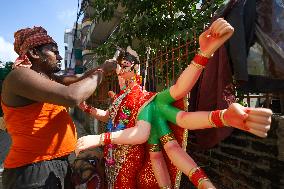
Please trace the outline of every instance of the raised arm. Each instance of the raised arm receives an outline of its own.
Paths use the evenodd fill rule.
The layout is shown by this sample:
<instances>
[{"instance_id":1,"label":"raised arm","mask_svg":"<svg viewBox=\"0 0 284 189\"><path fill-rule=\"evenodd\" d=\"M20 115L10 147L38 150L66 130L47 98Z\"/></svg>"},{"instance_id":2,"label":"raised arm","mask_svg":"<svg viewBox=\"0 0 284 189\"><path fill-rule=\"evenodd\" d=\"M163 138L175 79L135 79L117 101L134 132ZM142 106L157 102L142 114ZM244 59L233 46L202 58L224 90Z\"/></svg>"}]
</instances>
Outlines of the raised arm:
<instances>
[{"instance_id":1,"label":"raised arm","mask_svg":"<svg viewBox=\"0 0 284 189\"><path fill-rule=\"evenodd\" d=\"M53 74L52 77L55 81L64 85L69 85L76 82L80 81L88 77L93 74L97 71L101 69L104 69L105 64L102 65L101 65L88 71L83 74L80 74L68 76L60 76ZM111 59L110 60L106 60L106 62L105 63L109 62L113 62L115 60Z\"/></svg>"},{"instance_id":2,"label":"raised arm","mask_svg":"<svg viewBox=\"0 0 284 189\"><path fill-rule=\"evenodd\" d=\"M10 102L11 95L15 96L22 97L38 102L45 102L52 103L65 106L74 106L87 99L94 91L101 82L105 71L115 70L117 64L113 62L109 62L105 64L102 70L96 71L91 74L87 77L75 83L66 86L57 82L49 80L31 69L21 67L13 70L11 72L7 77L4 83L3 87L5 88L5 92L2 96L3 101L8 105L13 106Z\"/></svg>"},{"instance_id":3,"label":"raised arm","mask_svg":"<svg viewBox=\"0 0 284 189\"><path fill-rule=\"evenodd\" d=\"M203 56L205 58L209 58L222 44L232 36L234 30L232 26L225 20L221 18L220 18L213 22L213 23L210 28L201 34L199 38L200 52L200 56ZM173 98L177 100L182 98L186 96L191 90L193 86L194 86L200 75L202 71L201 66L196 66L196 63L198 64L198 62L194 63L191 63L182 73L178 79L175 85L173 85L170 89L170 93Z\"/></svg>"}]
</instances>

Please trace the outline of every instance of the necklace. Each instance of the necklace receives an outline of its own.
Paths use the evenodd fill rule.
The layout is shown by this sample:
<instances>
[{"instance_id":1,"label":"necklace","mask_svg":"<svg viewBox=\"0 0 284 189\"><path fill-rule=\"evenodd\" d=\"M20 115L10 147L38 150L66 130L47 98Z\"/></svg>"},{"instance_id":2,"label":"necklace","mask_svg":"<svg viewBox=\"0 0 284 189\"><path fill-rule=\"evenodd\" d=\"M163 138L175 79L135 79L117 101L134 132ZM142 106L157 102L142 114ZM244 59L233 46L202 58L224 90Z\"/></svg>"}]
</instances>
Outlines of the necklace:
<instances>
[{"instance_id":1,"label":"necklace","mask_svg":"<svg viewBox=\"0 0 284 189\"><path fill-rule=\"evenodd\" d=\"M112 104L109 109L110 114L110 118L113 124L114 124L115 116L116 118L117 112L118 110L120 105L125 97L128 95L131 90L129 87L128 90L127 88L123 94L122 94L117 98L115 100Z\"/></svg>"}]
</instances>

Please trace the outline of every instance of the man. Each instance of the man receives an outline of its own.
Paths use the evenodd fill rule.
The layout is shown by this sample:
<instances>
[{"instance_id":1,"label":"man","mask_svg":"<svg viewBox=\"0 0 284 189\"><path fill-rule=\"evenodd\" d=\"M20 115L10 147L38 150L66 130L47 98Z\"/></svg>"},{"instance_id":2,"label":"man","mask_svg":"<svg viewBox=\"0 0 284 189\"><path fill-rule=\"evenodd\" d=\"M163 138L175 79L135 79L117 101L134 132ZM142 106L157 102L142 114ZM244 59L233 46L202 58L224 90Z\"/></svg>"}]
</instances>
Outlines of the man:
<instances>
[{"instance_id":1,"label":"man","mask_svg":"<svg viewBox=\"0 0 284 189\"><path fill-rule=\"evenodd\" d=\"M44 28L40 27L35 27L18 30L15 34L14 48L19 57L13 65L13 69L8 75L4 81L2 91L2 106L7 130L12 139L12 144L8 155L4 162L3 185L5 189L36 188L72 188L70 176L70 167L68 161L68 156L74 151L77 137L75 127L69 115L66 110L65 106L75 106L89 97L100 83L105 72L110 72L115 70L117 64L113 61L108 61L97 69L92 70L83 75L82 77L62 78L53 75L60 70L59 65L61 59L56 42L49 36Z\"/></svg>"}]
</instances>

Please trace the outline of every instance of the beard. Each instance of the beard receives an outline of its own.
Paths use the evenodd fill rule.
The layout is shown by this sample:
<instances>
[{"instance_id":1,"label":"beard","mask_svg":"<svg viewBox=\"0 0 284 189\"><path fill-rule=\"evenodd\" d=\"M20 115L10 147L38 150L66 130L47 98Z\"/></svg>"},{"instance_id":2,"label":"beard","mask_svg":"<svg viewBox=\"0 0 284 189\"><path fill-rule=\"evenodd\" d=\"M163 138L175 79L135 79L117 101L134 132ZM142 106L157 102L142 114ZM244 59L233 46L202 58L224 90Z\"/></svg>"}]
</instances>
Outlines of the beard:
<instances>
[{"instance_id":1,"label":"beard","mask_svg":"<svg viewBox=\"0 0 284 189\"><path fill-rule=\"evenodd\" d=\"M52 70L54 74L55 73L56 73L62 70L61 69L60 67L57 67Z\"/></svg>"},{"instance_id":2,"label":"beard","mask_svg":"<svg viewBox=\"0 0 284 189\"><path fill-rule=\"evenodd\" d=\"M60 71L61 71L61 67L58 63L56 66L52 67L51 71L53 72L51 73L56 73Z\"/></svg>"}]
</instances>

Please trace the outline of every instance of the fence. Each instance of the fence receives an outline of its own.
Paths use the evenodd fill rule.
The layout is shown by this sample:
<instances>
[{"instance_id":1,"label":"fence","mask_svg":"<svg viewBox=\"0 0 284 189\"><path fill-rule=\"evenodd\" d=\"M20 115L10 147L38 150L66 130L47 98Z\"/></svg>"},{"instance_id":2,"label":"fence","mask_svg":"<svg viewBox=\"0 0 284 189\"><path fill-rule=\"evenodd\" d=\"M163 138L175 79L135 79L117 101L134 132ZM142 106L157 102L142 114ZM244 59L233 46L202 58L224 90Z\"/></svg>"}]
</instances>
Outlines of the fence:
<instances>
[{"instance_id":1,"label":"fence","mask_svg":"<svg viewBox=\"0 0 284 189\"><path fill-rule=\"evenodd\" d=\"M166 47L155 50L150 51L149 57L148 61L145 55L142 59L140 68L143 81L142 83L145 83L144 89L148 91L158 92L173 85L177 78L190 62L197 50L197 42L196 33L193 31L191 36L188 32L184 37L178 36L176 41L174 41L172 47ZM88 102L96 107L107 108L110 102L108 99L108 91L113 91L117 93L119 92L119 88L118 81L116 76L108 76L103 82L100 87L91 97ZM279 97L277 94L265 93L261 94L244 94L237 96L238 99L242 99L245 104L249 107L270 107L272 100Z\"/></svg>"},{"instance_id":2,"label":"fence","mask_svg":"<svg viewBox=\"0 0 284 189\"><path fill-rule=\"evenodd\" d=\"M283 172L284 164L283 160L279 159L278 154L283 153L283 147L278 139L284 138L280 131L283 119L279 121L277 116L273 120L271 130L267 139L260 139L244 132L236 131L229 137L210 150L196 151L192 150L192 144L188 145L187 151L196 161L200 165L206 165L205 170L214 183L219 188L271 188L276 188L279 186L284 186L284 176ZM142 75L146 80L144 88L149 91L159 91L172 85L180 74L189 63L195 53L197 48L195 35L190 41L188 33L184 39L178 36L176 46L168 47L155 51L151 51L150 58L147 65L147 60L144 58L141 64ZM119 86L116 76L110 76L105 79L99 88L89 100L89 103L100 108L106 109L110 103L108 96L108 91L112 90L119 93ZM247 103L247 106L270 107L274 99L279 97L279 94L242 94L236 97ZM180 188L194 188L189 181L187 177L183 175Z\"/></svg>"}]
</instances>

